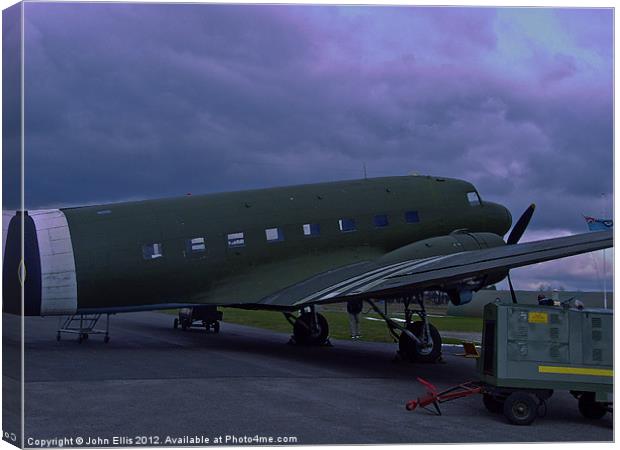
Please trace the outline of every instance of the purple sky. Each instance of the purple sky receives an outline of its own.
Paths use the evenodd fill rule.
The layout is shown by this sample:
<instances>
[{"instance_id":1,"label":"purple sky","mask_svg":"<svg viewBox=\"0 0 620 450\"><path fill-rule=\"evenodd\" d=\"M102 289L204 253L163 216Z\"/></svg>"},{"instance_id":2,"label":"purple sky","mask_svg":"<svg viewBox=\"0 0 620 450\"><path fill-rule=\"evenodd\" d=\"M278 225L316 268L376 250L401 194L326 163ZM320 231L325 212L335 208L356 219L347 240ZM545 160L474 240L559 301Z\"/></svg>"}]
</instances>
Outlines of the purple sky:
<instances>
[{"instance_id":1,"label":"purple sky","mask_svg":"<svg viewBox=\"0 0 620 450\"><path fill-rule=\"evenodd\" d=\"M531 201L539 207L524 240L585 231L582 215L611 214L613 190L612 9L529 9L386 7L69 4L26 3L25 7L27 199L29 207L84 204L362 177L364 161L370 176L403 175L412 172L463 178L475 183L484 198L503 203L518 217ZM513 272L515 284L524 289L542 283L569 288L600 289L601 256L586 255Z\"/></svg>"}]
</instances>

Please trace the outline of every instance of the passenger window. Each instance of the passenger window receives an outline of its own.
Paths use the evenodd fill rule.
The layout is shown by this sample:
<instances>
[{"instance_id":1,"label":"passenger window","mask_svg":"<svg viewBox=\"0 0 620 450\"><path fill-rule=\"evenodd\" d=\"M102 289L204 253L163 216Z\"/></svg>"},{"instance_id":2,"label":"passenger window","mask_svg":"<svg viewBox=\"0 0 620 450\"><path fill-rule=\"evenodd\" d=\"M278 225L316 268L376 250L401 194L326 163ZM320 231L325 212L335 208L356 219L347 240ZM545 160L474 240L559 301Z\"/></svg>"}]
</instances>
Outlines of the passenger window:
<instances>
[{"instance_id":1,"label":"passenger window","mask_svg":"<svg viewBox=\"0 0 620 450\"><path fill-rule=\"evenodd\" d=\"M281 228L268 228L270 229L265 229L266 240L269 242L273 242L280 241L284 240L283 232L282 232Z\"/></svg>"},{"instance_id":2,"label":"passenger window","mask_svg":"<svg viewBox=\"0 0 620 450\"><path fill-rule=\"evenodd\" d=\"M354 219L346 218L342 218L344 219L339 219L339 228L341 232L349 232L356 231L356 226L355 221Z\"/></svg>"},{"instance_id":3,"label":"passenger window","mask_svg":"<svg viewBox=\"0 0 620 450\"><path fill-rule=\"evenodd\" d=\"M143 245L142 250L142 254L144 259L149 260L159 258L163 256L162 249L162 243L151 243Z\"/></svg>"},{"instance_id":4,"label":"passenger window","mask_svg":"<svg viewBox=\"0 0 620 450\"><path fill-rule=\"evenodd\" d=\"M303 232L305 236L316 236L320 235L320 225L318 224L305 224L301 227L303 228Z\"/></svg>"},{"instance_id":5,"label":"passenger window","mask_svg":"<svg viewBox=\"0 0 620 450\"><path fill-rule=\"evenodd\" d=\"M189 239L186 241L187 249L187 254L194 254L205 253L206 249L205 237L199 237L197 238Z\"/></svg>"},{"instance_id":6,"label":"passenger window","mask_svg":"<svg viewBox=\"0 0 620 450\"><path fill-rule=\"evenodd\" d=\"M406 212L405 213L405 219L407 223L417 223L421 220L419 220L419 216L417 211L408 211Z\"/></svg>"},{"instance_id":7,"label":"passenger window","mask_svg":"<svg viewBox=\"0 0 620 450\"><path fill-rule=\"evenodd\" d=\"M245 245L244 233L242 232L236 232L238 233L234 233L228 234L227 238L228 242L228 247L230 248L237 247L241 247Z\"/></svg>"},{"instance_id":8,"label":"passenger window","mask_svg":"<svg viewBox=\"0 0 620 450\"><path fill-rule=\"evenodd\" d=\"M481 204L481 202L477 192L473 191L467 193L467 197L469 204L473 206L477 206Z\"/></svg>"},{"instance_id":9,"label":"passenger window","mask_svg":"<svg viewBox=\"0 0 620 450\"><path fill-rule=\"evenodd\" d=\"M375 215L373 220L375 227L379 228L388 226L389 224L388 216L384 214L380 215Z\"/></svg>"}]
</instances>

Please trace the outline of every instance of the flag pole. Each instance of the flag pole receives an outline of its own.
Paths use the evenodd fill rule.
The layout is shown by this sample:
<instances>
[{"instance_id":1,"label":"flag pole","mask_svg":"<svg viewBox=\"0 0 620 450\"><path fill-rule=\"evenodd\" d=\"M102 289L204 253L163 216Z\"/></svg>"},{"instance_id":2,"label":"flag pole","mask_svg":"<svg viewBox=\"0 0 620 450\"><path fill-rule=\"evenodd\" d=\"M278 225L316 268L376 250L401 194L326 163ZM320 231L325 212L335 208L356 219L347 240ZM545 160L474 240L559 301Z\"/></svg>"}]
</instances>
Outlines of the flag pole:
<instances>
[{"instance_id":1,"label":"flag pole","mask_svg":"<svg viewBox=\"0 0 620 450\"><path fill-rule=\"evenodd\" d=\"M607 309L607 303L606 280L606 255L605 250L607 249L602 249L603 255L603 269L602 273L603 283L603 298L604 308ZM600 275L596 258L594 253L591 253L596 272L600 283ZM586 221L586 225L589 231L594 231L590 227L588 220L596 221L596 219L585 216L582 212L582 215ZM601 194L602 196L605 194Z\"/></svg>"},{"instance_id":2,"label":"flag pole","mask_svg":"<svg viewBox=\"0 0 620 450\"><path fill-rule=\"evenodd\" d=\"M606 279L606 274L607 276L606 267L606 250L605 248L601 251L603 251L603 283L604 305L604 309L607 309L607 302ZM606 204L605 193L601 193L601 196L603 200L603 219L606 219L607 215L606 214Z\"/></svg>"},{"instance_id":3,"label":"flag pole","mask_svg":"<svg viewBox=\"0 0 620 450\"><path fill-rule=\"evenodd\" d=\"M603 291L604 309L607 309L607 301L606 280L606 253L605 249L602 250L603 254Z\"/></svg>"}]
</instances>

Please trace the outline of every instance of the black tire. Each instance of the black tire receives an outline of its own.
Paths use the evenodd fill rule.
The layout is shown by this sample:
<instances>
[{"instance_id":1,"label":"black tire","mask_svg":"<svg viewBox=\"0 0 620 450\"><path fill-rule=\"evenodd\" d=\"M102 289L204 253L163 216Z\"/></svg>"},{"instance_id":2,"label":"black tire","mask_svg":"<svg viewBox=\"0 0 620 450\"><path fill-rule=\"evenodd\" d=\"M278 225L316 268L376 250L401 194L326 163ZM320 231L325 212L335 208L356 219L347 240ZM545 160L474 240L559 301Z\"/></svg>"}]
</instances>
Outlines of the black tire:
<instances>
[{"instance_id":1,"label":"black tire","mask_svg":"<svg viewBox=\"0 0 620 450\"><path fill-rule=\"evenodd\" d=\"M220 332L220 325L219 321L216 321L213 325L213 330L216 334Z\"/></svg>"},{"instance_id":2,"label":"black tire","mask_svg":"<svg viewBox=\"0 0 620 450\"><path fill-rule=\"evenodd\" d=\"M58 332L56 338L57 341L60 341L61 339L61 334L62 333Z\"/></svg>"},{"instance_id":3,"label":"black tire","mask_svg":"<svg viewBox=\"0 0 620 450\"><path fill-rule=\"evenodd\" d=\"M578 403L578 407L581 414L585 417L589 419L601 419L607 413L607 409L606 405L602 403L595 400L595 393L591 392L584 392L579 398Z\"/></svg>"},{"instance_id":4,"label":"black tire","mask_svg":"<svg viewBox=\"0 0 620 450\"><path fill-rule=\"evenodd\" d=\"M316 312L318 329L315 333L310 330L310 326L312 313L304 313L296 319L293 329L294 338L296 343L307 345L319 345L325 343L329 334L329 328L328 323L324 316Z\"/></svg>"},{"instance_id":5,"label":"black tire","mask_svg":"<svg viewBox=\"0 0 620 450\"><path fill-rule=\"evenodd\" d=\"M104 343L106 343L106 344L110 341L110 337L109 336L105 336L104 339Z\"/></svg>"},{"instance_id":6,"label":"black tire","mask_svg":"<svg viewBox=\"0 0 620 450\"><path fill-rule=\"evenodd\" d=\"M516 425L529 425L537 418L538 406L539 402L536 396L527 392L517 391L510 394L504 403L503 412L508 421Z\"/></svg>"},{"instance_id":7,"label":"black tire","mask_svg":"<svg viewBox=\"0 0 620 450\"><path fill-rule=\"evenodd\" d=\"M173 327L174 329L178 329L179 322L178 318L175 318L173 323Z\"/></svg>"},{"instance_id":8,"label":"black tire","mask_svg":"<svg viewBox=\"0 0 620 450\"><path fill-rule=\"evenodd\" d=\"M504 402L498 399L492 395L484 392L483 397L483 403L487 410L492 413L497 414L502 414L504 407Z\"/></svg>"},{"instance_id":9,"label":"black tire","mask_svg":"<svg viewBox=\"0 0 620 450\"><path fill-rule=\"evenodd\" d=\"M438 360L441 355L442 340L438 330L431 324L429 324L429 329L431 341L431 346L425 348L419 345L404 333L401 333L399 340L399 352L404 359L417 362L434 362ZM417 337L422 338L424 326L422 321L417 321L408 325L407 329Z\"/></svg>"}]
</instances>

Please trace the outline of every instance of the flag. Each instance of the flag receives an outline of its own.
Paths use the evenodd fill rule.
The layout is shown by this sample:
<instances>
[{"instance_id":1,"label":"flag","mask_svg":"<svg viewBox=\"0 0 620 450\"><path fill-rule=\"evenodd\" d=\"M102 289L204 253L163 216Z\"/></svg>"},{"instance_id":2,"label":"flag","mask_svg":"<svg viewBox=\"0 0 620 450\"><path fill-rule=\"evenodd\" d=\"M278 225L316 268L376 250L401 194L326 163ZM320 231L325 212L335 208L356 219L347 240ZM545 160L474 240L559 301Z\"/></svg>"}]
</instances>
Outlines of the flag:
<instances>
[{"instance_id":1,"label":"flag","mask_svg":"<svg viewBox=\"0 0 620 450\"><path fill-rule=\"evenodd\" d=\"M613 228L613 220L609 219L597 219L593 217L584 216L589 230L592 231L602 231L607 230Z\"/></svg>"}]
</instances>

